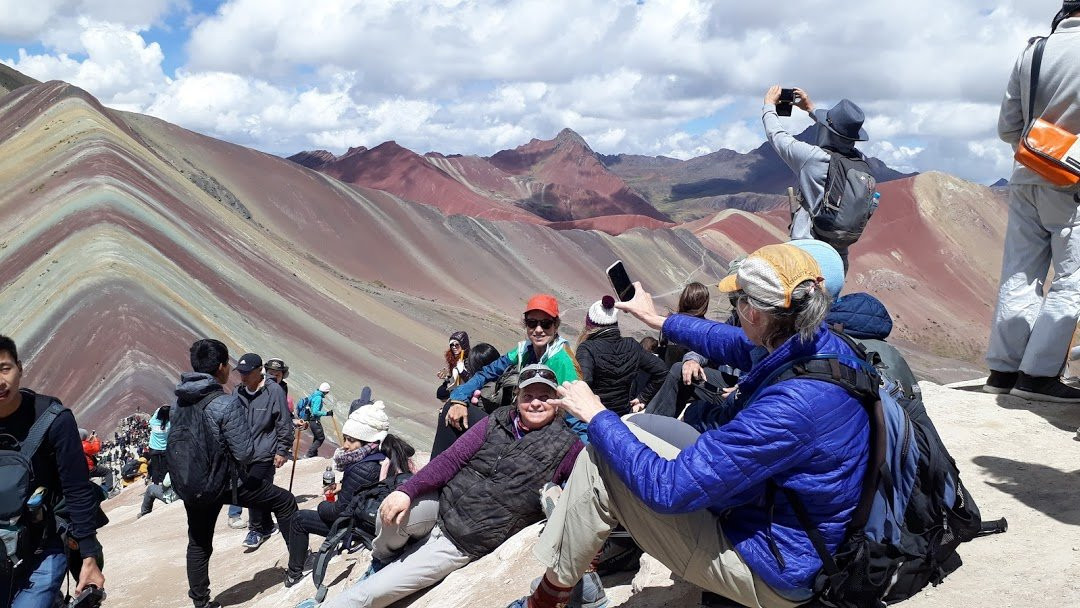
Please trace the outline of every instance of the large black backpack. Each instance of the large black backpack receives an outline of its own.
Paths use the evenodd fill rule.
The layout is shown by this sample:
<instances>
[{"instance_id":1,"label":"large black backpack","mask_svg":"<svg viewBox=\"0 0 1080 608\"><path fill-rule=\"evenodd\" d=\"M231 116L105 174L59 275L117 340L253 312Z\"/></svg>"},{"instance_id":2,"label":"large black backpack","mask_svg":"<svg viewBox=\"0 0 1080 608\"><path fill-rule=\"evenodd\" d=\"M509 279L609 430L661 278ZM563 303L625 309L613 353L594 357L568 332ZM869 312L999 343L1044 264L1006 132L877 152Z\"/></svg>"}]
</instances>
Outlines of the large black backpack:
<instances>
[{"instance_id":1,"label":"large black backpack","mask_svg":"<svg viewBox=\"0 0 1080 608\"><path fill-rule=\"evenodd\" d=\"M14 568L34 550L37 539L31 533L31 524L45 516L40 510L47 508L41 496L35 497L37 505L28 505L35 488L33 468L31 461L56 417L64 411L64 406L54 398L22 390L23 399L33 399L36 419L23 442L15 442L9 435L0 437L5 440L0 445L0 578L10 577Z\"/></svg>"},{"instance_id":2,"label":"large black backpack","mask_svg":"<svg viewBox=\"0 0 1080 608\"><path fill-rule=\"evenodd\" d=\"M173 490L190 506L209 506L219 500L232 477L231 459L222 446L205 411L210 402L224 393L216 390L194 405L174 407L170 413L171 428L166 451L166 457Z\"/></svg>"},{"instance_id":3,"label":"large black backpack","mask_svg":"<svg viewBox=\"0 0 1080 608\"><path fill-rule=\"evenodd\" d=\"M786 496L824 565L815 580L814 591L822 605L840 608L879 608L911 597L928 585L936 585L962 564L957 547L979 535L982 522L980 511L960 480L959 471L922 405L921 396L910 400L872 366L865 349L846 336L839 334L861 358L858 369L841 364L834 355L800 360L779 371L769 383L798 378L819 380L844 387L865 406L870 422L870 452L860 500L852 516L845 538L834 553L829 553L823 537L812 522L800 498L791 490L770 485L767 501L780 489Z\"/></svg>"},{"instance_id":4,"label":"large black backpack","mask_svg":"<svg viewBox=\"0 0 1080 608\"><path fill-rule=\"evenodd\" d=\"M811 218L813 232L816 238L840 249L850 246L859 239L871 215L876 183L866 160L860 156L852 157L829 151L830 161L824 188L824 197Z\"/></svg>"},{"instance_id":5,"label":"large black backpack","mask_svg":"<svg viewBox=\"0 0 1080 608\"><path fill-rule=\"evenodd\" d=\"M348 512L352 514L355 525L361 533L361 537L369 537L372 542L375 535L375 526L381 504L386 497L414 475L410 472L404 472L358 488L349 507Z\"/></svg>"}]
</instances>

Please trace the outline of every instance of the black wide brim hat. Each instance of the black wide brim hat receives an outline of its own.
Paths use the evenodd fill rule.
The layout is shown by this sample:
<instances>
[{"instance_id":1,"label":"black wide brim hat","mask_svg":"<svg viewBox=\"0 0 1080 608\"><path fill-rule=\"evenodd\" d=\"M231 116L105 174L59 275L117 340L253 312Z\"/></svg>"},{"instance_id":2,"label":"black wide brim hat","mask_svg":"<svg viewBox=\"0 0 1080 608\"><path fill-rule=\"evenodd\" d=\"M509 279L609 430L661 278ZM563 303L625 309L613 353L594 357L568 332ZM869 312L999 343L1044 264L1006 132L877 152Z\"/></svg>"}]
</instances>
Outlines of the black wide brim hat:
<instances>
[{"instance_id":1,"label":"black wide brim hat","mask_svg":"<svg viewBox=\"0 0 1080 608\"><path fill-rule=\"evenodd\" d=\"M832 108L828 110L816 109L813 113L814 120L839 137L853 141L868 141L868 134L862 126L865 119L864 111L848 99L842 99Z\"/></svg>"}]
</instances>

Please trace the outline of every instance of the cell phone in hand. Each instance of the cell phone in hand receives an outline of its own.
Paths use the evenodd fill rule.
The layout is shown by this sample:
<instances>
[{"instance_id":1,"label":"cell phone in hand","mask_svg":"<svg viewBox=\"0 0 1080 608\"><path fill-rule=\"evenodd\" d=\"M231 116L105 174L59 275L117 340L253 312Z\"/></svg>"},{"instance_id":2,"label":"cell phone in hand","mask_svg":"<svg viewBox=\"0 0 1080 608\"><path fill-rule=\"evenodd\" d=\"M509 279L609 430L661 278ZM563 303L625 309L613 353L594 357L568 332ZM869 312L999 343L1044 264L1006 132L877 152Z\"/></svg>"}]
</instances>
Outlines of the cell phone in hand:
<instances>
[{"instance_id":1,"label":"cell phone in hand","mask_svg":"<svg viewBox=\"0 0 1080 608\"><path fill-rule=\"evenodd\" d=\"M632 282L629 277L621 260L617 260L615 263L608 267L606 273L618 299L623 302L631 300L634 296L636 292Z\"/></svg>"},{"instance_id":2,"label":"cell phone in hand","mask_svg":"<svg viewBox=\"0 0 1080 608\"><path fill-rule=\"evenodd\" d=\"M794 88L781 88L779 101L776 105L776 111L778 116L791 116L792 112L792 108L795 100L795 93Z\"/></svg>"}]
</instances>

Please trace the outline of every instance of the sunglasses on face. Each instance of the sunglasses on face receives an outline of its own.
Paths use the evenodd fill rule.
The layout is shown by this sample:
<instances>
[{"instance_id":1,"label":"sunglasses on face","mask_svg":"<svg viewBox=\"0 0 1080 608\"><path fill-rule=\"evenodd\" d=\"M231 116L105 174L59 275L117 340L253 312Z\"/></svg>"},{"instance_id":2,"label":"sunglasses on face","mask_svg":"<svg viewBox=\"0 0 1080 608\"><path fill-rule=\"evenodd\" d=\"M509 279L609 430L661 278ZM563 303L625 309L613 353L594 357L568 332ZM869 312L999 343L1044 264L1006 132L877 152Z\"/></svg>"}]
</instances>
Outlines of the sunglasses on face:
<instances>
[{"instance_id":1,"label":"sunglasses on face","mask_svg":"<svg viewBox=\"0 0 1080 608\"><path fill-rule=\"evenodd\" d=\"M527 318L523 321L528 329L534 329L539 326L546 331L552 328L555 322L553 319L542 319L544 320Z\"/></svg>"},{"instance_id":2,"label":"sunglasses on face","mask_svg":"<svg viewBox=\"0 0 1080 608\"><path fill-rule=\"evenodd\" d=\"M530 369L524 371L520 374L519 383L537 377L539 377L552 382L557 382L555 374L551 369Z\"/></svg>"},{"instance_id":3,"label":"sunglasses on face","mask_svg":"<svg viewBox=\"0 0 1080 608\"><path fill-rule=\"evenodd\" d=\"M450 342L449 345L452 348L460 348L460 344L457 342Z\"/></svg>"}]
</instances>

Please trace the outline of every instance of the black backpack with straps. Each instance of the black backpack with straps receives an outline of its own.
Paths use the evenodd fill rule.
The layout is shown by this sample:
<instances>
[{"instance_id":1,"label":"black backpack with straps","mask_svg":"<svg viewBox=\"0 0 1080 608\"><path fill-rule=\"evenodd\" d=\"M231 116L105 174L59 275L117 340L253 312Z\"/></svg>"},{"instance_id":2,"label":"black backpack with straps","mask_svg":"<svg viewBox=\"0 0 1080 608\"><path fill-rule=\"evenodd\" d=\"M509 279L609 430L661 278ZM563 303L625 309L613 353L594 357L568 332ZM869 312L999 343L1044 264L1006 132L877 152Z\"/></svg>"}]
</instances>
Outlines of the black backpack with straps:
<instances>
[{"instance_id":1,"label":"black backpack with straps","mask_svg":"<svg viewBox=\"0 0 1080 608\"><path fill-rule=\"evenodd\" d=\"M167 464L173 489L186 503L195 506L208 506L217 502L224 493L234 474L231 459L222 446L222 442L212 428L205 411L209 404L224 393L218 390L206 396L196 404L172 408L170 414L171 426L166 451Z\"/></svg>"},{"instance_id":2,"label":"black backpack with straps","mask_svg":"<svg viewBox=\"0 0 1080 608\"><path fill-rule=\"evenodd\" d=\"M876 190L876 182L868 163L862 155L850 157L831 150L825 150L829 153L830 161L825 183L823 198L811 218L814 237L839 249L845 248L855 243L861 236L873 212L873 201Z\"/></svg>"},{"instance_id":3,"label":"black backpack with straps","mask_svg":"<svg viewBox=\"0 0 1080 608\"><path fill-rule=\"evenodd\" d=\"M39 532L44 529L43 522L48 507L43 496L36 495L32 459L42 443L52 423L66 409L58 400L23 388L22 399L33 399L36 419L22 443L9 436L0 436L0 456L0 550L0 577L10 576L15 567L33 551L39 539L32 532L33 527Z\"/></svg>"},{"instance_id":4,"label":"black backpack with straps","mask_svg":"<svg viewBox=\"0 0 1080 608\"><path fill-rule=\"evenodd\" d=\"M842 363L836 355L821 355L796 361L776 373L765 385L796 378L817 380L840 386L859 399L868 413L870 446L868 464L859 501L848 526L846 537L832 554L797 494L770 481L766 491L767 509L771 510L776 491L783 492L824 565L814 581L814 593L821 605L839 608L879 608L911 597L928 585L936 585L962 564L957 547L979 535L982 522L980 512L961 481L956 465L922 405L921 398L909 399L871 365L867 352L849 337L838 333L860 359Z\"/></svg>"}]
</instances>

